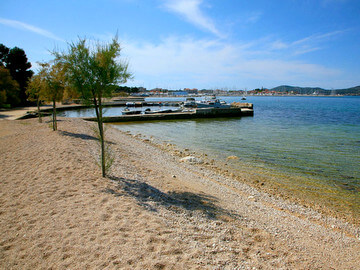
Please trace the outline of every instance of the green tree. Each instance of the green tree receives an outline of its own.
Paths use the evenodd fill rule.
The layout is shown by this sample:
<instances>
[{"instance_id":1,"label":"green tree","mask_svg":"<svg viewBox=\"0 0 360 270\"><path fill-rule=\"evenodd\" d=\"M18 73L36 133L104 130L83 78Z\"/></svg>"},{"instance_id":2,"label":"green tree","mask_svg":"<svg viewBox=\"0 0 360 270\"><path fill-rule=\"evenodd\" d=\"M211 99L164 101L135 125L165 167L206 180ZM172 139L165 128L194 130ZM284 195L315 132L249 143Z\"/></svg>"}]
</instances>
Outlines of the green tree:
<instances>
[{"instance_id":1,"label":"green tree","mask_svg":"<svg viewBox=\"0 0 360 270\"><path fill-rule=\"evenodd\" d=\"M18 83L14 80L10 74L9 70L2 66L0 66L0 107L5 106L5 104L17 104L19 101L19 87Z\"/></svg>"},{"instance_id":2,"label":"green tree","mask_svg":"<svg viewBox=\"0 0 360 270\"><path fill-rule=\"evenodd\" d=\"M0 65L4 66L9 70L12 77L18 84L20 89L19 94L19 99L17 103L12 105L23 105L27 104L27 99L26 90L27 84L29 80L32 76L34 71L30 70L31 64L28 60L24 50L17 47L10 49L0 43Z\"/></svg>"},{"instance_id":3,"label":"green tree","mask_svg":"<svg viewBox=\"0 0 360 270\"><path fill-rule=\"evenodd\" d=\"M37 111L40 124L42 121L42 117L41 113L40 106L42 99L41 95L41 91L43 87L43 83L44 83L40 75L41 74L33 75L29 82L27 88L26 93L28 96L28 100L34 102L32 101L36 102L37 106Z\"/></svg>"},{"instance_id":4,"label":"green tree","mask_svg":"<svg viewBox=\"0 0 360 270\"><path fill-rule=\"evenodd\" d=\"M102 172L102 176L106 177L105 137L103 123L103 98L110 97L119 83L124 83L132 76L128 71L128 64L117 59L120 55L121 48L116 36L110 44L103 44L97 43L92 49L86 39L81 39L76 43L69 44L68 52L64 53L60 53L54 52L57 58L63 62L66 68L67 78L72 87L78 91L83 99L92 102L94 107L97 119L100 144L101 146L101 154L100 159Z\"/></svg>"},{"instance_id":5,"label":"green tree","mask_svg":"<svg viewBox=\"0 0 360 270\"><path fill-rule=\"evenodd\" d=\"M66 83L65 82L65 71L64 67L62 63L57 61L52 62L54 63L38 63L41 67L39 74L40 78L40 84L39 96L42 100L51 102L53 107L52 120L52 127L55 132L57 129L56 106L56 102L60 101L62 100Z\"/></svg>"},{"instance_id":6,"label":"green tree","mask_svg":"<svg viewBox=\"0 0 360 270\"><path fill-rule=\"evenodd\" d=\"M5 66L7 57L9 53L10 49L4 45L2 44L0 44L0 66Z\"/></svg>"}]
</instances>

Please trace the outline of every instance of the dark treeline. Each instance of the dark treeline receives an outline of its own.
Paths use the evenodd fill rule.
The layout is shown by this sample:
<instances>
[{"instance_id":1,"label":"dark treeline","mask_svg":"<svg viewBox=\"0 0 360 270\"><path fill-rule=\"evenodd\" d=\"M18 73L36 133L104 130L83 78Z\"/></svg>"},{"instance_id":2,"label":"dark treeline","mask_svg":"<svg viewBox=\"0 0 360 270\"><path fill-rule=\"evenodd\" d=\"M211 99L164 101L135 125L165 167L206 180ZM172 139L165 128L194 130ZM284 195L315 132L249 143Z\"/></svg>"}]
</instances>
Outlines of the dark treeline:
<instances>
[{"instance_id":1,"label":"dark treeline","mask_svg":"<svg viewBox=\"0 0 360 270\"><path fill-rule=\"evenodd\" d=\"M28 60L24 50L17 47L11 49L0 43L0 107L5 107L3 106L11 107L28 105L30 103L27 99L26 89L29 80L34 73L31 69L31 64Z\"/></svg>"},{"instance_id":2,"label":"dark treeline","mask_svg":"<svg viewBox=\"0 0 360 270\"><path fill-rule=\"evenodd\" d=\"M141 88L137 87L120 86L118 86L117 88L116 86L115 93L120 93L122 92L130 94L135 93L137 93L141 91Z\"/></svg>"}]
</instances>

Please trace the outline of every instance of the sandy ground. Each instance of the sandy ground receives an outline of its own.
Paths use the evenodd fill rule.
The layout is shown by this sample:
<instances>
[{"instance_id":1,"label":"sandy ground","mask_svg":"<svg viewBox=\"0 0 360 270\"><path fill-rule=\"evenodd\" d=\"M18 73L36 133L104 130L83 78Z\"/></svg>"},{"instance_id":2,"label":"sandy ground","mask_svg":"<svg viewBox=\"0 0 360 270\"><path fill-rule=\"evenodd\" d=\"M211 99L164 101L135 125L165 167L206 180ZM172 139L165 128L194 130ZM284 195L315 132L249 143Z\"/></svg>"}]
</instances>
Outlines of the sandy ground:
<instances>
[{"instance_id":1,"label":"sandy ground","mask_svg":"<svg viewBox=\"0 0 360 270\"><path fill-rule=\"evenodd\" d=\"M95 162L98 146L91 130L94 124L77 119L60 119L57 133L51 130L48 123L38 123L36 119L17 121L0 120L0 269L359 269L360 255L360 228L335 218L321 214L310 208L287 202L258 190L228 175L218 173L210 163L194 164L179 161L180 157L187 155L186 151L175 150L172 145L160 145L155 142L108 128L107 135L114 157L114 163L108 178L102 178Z\"/></svg>"},{"instance_id":2,"label":"sandy ground","mask_svg":"<svg viewBox=\"0 0 360 270\"><path fill-rule=\"evenodd\" d=\"M35 107L21 107L19 108L7 110L3 109L0 110L0 120L15 120L25 115L29 111L34 111L38 109Z\"/></svg>"},{"instance_id":3,"label":"sandy ground","mask_svg":"<svg viewBox=\"0 0 360 270\"><path fill-rule=\"evenodd\" d=\"M29 106L27 107L18 107L10 109L6 109L0 108L0 121L3 120L17 120L27 115L28 112L37 112L37 107L35 106ZM60 103L57 102L57 108L62 107L68 107L77 106L76 104L72 104L64 105ZM51 109L53 105L44 105L39 107L41 110L46 109Z\"/></svg>"}]
</instances>

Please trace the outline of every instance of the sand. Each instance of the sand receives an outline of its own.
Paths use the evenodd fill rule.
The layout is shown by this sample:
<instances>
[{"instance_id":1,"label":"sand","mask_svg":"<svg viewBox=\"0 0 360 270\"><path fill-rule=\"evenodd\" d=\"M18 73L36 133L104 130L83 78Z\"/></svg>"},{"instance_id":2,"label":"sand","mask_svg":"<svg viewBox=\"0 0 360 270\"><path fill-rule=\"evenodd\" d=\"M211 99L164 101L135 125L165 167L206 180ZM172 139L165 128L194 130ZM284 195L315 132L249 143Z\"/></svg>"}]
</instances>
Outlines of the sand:
<instances>
[{"instance_id":1,"label":"sand","mask_svg":"<svg viewBox=\"0 0 360 270\"><path fill-rule=\"evenodd\" d=\"M0 120L15 120L25 115L26 115L27 112L31 111L35 111L38 109L35 107L19 107L21 108L9 109L0 109Z\"/></svg>"},{"instance_id":2,"label":"sand","mask_svg":"<svg viewBox=\"0 0 360 270\"><path fill-rule=\"evenodd\" d=\"M79 119L60 118L57 132L53 132L47 122L39 123L34 119L16 121L2 120L0 126L0 269L324 269L359 269L360 255L360 227L318 212L311 208L287 201L259 190L228 174L219 173L210 162L198 164L181 162L180 158L190 154L171 145L162 144L107 127L107 140L110 144L114 158L113 166L107 178L101 177L100 170L95 161L99 147L91 129L96 125Z\"/></svg>"}]
</instances>

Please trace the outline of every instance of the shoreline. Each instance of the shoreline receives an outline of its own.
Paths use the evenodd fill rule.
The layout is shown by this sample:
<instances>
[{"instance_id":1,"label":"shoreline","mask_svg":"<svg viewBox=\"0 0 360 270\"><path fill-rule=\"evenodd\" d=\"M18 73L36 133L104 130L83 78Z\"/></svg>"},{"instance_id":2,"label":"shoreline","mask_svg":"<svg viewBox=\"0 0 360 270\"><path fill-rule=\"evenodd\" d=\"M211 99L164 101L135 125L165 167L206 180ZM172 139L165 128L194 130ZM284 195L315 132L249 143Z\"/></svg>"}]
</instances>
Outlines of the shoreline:
<instances>
[{"instance_id":1,"label":"shoreline","mask_svg":"<svg viewBox=\"0 0 360 270\"><path fill-rule=\"evenodd\" d=\"M249 168L247 163L241 163L241 157L230 156L226 159L220 159L207 153L198 152L193 149L183 148L173 143L139 133L133 134L129 131L118 130L152 145L160 149L168 152L175 156L182 158L190 155L204 161L202 164L195 164L197 166L210 169L222 175L251 186L262 192L269 194L274 197L279 198L288 202L300 205L306 208L311 208L325 215L348 222L356 226L360 226L360 211L348 206L345 201L338 202L332 198L330 193L321 197L316 193L309 192L307 188L302 189L291 182L295 180L297 185L304 183L305 179L304 176L285 176L279 171L269 173L265 172L266 168L258 168L252 167L249 169L236 169L233 162L240 162L236 166ZM281 177L281 181L275 180L274 182L274 177ZM107 125L117 126L116 124L108 123ZM323 186L324 190L329 188L327 186ZM289 177L293 178L288 181ZM352 200L356 200L355 196Z\"/></svg>"},{"instance_id":2,"label":"shoreline","mask_svg":"<svg viewBox=\"0 0 360 270\"><path fill-rule=\"evenodd\" d=\"M197 167L198 172L202 173L208 170L207 174L216 174L221 178L229 178L231 183L230 186L239 184L255 190L260 196L264 196L268 198L273 198L275 202L280 202L280 206L273 202L270 203L276 208L284 210L284 205L289 209L293 207L303 213L311 213L312 217L317 216L314 220L318 219L317 222L322 223L321 219L333 219L340 223L347 224L349 223L349 228L355 228L355 230L350 229L347 233L348 236L352 235L356 237L358 233L360 241L359 218L351 216L351 213L347 215L336 213L336 209L331 208L327 205L314 203L316 197L309 201L306 196L301 198L297 197L299 194L280 187L279 183L272 183L261 176L254 180L250 179L254 175L244 175L244 173L237 172L226 164L231 161L231 158L225 162L208 156L207 154L201 153L185 148L181 148L175 144L149 137L140 133L132 134L127 131L122 131L115 128L116 132L120 132L137 140L143 143L148 144L168 153L180 161L183 157L192 156L202 161L198 163L196 162L190 165L192 168ZM344 230L347 225L341 226ZM264 180L268 184L264 186ZM293 210L288 211L293 213ZM355 232L359 230L359 233Z\"/></svg>"},{"instance_id":3,"label":"shoreline","mask_svg":"<svg viewBox=\"0 0 360 270\"><path fill-rule=\"evenodd\" d=\"M102 178L93 157L98 151L97 143L90 130L95 125L79 119L59 118L59 131L53 133L46 122L39 125L36 119L17 121L1 121L0 131L1 167L3 172L0 183L1 242L0 263L4 268L117 268L150 269L177 268L213 268L228 269L237 268L250 269L254 268L271 269L317 268L356 269L360 256L360 228L335 218L321 214L313 209L281 199L233 178L230 171L225 175L209 165L180 162L180 156L175 155L171 145L156 145L151 140L122 132L111 127L107 128L107 137L115 158L113 167L109 178Z\"/></svg>"}]
</instances>

